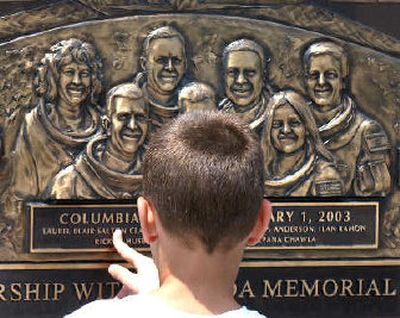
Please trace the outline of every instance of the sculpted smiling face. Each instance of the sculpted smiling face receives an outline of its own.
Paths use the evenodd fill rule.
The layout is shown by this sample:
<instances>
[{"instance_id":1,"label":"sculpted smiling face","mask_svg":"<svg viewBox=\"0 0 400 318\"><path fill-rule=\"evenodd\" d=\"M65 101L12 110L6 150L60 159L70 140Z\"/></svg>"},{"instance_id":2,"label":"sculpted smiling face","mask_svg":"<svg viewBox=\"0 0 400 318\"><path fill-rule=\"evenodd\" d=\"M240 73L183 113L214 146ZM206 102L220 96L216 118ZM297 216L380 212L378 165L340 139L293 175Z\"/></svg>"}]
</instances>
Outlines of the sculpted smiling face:
<instances>
[{"instance_id":1,"label":"sculpted smiling face","mask_svg":"<svg viewBox=\"0 0 400 318\"><path fill-rule=\"evenodd\" d=\"M169 38L154 39L150 43L143 66L147 73L147 77L148 85L154 90L162 94L172 94L177 87L185 73L186 69L186 58L184 45L178 37L173 37Z\"/></svg>"},{"instance_id":2,"label":"sculpted smiling face","mask_svg":"<svg viewBox=\"0 0 400 318\"><path fill-rule=\"evenodd\" d=\"M293 107L286 103L276 109L274 113L271 131L271 138L273 146L280 152L287 154L293 153L305 146L306 129L300 117Z\"/></svg>"},{"instance_id":3,"label":"sculpted smiling face","mask_svg":"<svg viewBox=\"0 0 400 318\"><path fill-rule=\"evenodd\" d=\"M321 55L311 56L306 74L306 84L308 93L312 101L323 111L327 111L333 109L341 103L341 99L343 87L343 75L340 62L332 56L327 54L323 54Z\"/></svg>"},{"instance_id":4,"label":"sculpted smiling face","mask_svg":"<svg viewBox=\"0 0 400 318\"><path fill-rule=\"evenodd\" d=\"M236 105L245 107L257 101L261 95L263 84L262 73L263 75L262 64L259 55L252 51L232 51L227 56L225 75L225 92L227 97Z\"/></svg>"},{"instance_id":5,"label":"sculpted smiling face","mask_svg":"<svg viewBox=\"0 0 400 318\"><path fill-rule=\"evenodd\" d=\"M113 99L114 112L112 114L110 119L111 123L111 142L117 151L126 155L133 155L144 142L148 128L147 113L145 109L145 103L143 98L139 99L132 99L125 97L118 97L118 96Z\"/></svg>"},{"instance_id":6,"label":"sculpted smiling face","mask_svg":"<svg viewBox=\"0 0 400 318\"><path fill-rule=\"evenodd\" d=\"M62 66L60 72L59 76L58 87L59 97L65 104L78 107L82 105L85 101L90 93L91 85L91 72L89 68L86 64L82 64L73 62Z\"/></svg>"}]
</instances>

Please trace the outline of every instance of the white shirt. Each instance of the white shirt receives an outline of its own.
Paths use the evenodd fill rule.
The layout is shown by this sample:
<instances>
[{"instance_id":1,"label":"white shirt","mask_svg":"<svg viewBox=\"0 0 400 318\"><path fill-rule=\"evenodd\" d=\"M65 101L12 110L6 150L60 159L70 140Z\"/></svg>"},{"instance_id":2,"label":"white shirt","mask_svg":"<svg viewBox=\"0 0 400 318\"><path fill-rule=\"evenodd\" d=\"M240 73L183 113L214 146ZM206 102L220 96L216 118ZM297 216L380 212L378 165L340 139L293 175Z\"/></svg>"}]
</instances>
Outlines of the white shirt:
<instances>
[{"instance_id":1,"label":"white shirt","mask_svg":"<svg viewBox=\"0 0 400 318\"><path fill-rule=\"evenodd\" d=\"M267 318L256 311L249 310L245 307L241 307L240 309L230 311L217 315L199 315L175 310L169 307L165 304L161 304L154 298L149 295L135 295L133 296L129 296L122 299L116 299L100 300L89 303L71 314L66 316L65 318L109 318L137 317L154 318L158 317L165 318L230 318Z\"/></svg>"}]
</instances>

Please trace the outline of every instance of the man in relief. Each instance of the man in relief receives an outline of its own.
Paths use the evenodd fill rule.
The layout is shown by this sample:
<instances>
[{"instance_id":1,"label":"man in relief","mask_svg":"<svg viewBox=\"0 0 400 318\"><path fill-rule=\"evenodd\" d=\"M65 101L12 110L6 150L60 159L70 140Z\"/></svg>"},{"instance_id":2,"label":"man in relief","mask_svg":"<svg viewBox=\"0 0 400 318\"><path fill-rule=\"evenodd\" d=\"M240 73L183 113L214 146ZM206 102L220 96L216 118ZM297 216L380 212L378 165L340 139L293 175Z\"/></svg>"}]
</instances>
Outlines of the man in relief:
<instances>
[{"instance_id":1,"label":"man in relief","mask_svg":"<svg viewBox=\"0 0 400 318\"><path fill-rule=\"evenodd\" d=\"M264 81L267 77L267 62L265 57L263 48L254 41L247 39L241 39L231 43L224 49L223 54L224 81L225 87L225 98L219 103L219 110L237 114L242 119L249 124L250 128L260 136L264 122L266 117L267 107L271 92L269 85Z\"/></svg>"},{"instance_id":2,"label":"man in relief","mask_svg":"<svg viewBox=\"0 0 400 318\"><path fill-rule=\"evenodd\" d=\"M209 85L204 83L198 82L191 82L181 89L179 93L178 100L178 107L180 110L180 112L188 112L198 110L216 110L217 108L215 92L213 88Z\"/></svg>"},{"instance_id":3,"label":"man in relief","mask_svg":"<svg viewBox=\"0 0 400 318\"><path fill-rule=\"evenodd\" d=\"M18 198L39 198L56 174L63 168L72 163L78 153L82 151L89 140L101 130L100 119L97 109L97 100L102 87L101 82L101 70L102 64L96 51L91 44L74 38L57 43L52 46L41 62L36 81L39 98L38 106L26 115L16 142L13 163L14 168L12 182L9 190L12 195Z\"/></svg>"},{"instance_id":4,"label":"man in relief","mask_svg":"<svg viewBox=\"0 0 400 318\"><path fill-rule=\"evenodd\" d=\"M311 107L313 114L319 128L319 133L326 147L334 156L344 184L345 194L351 194L359 196L383 196L390 191L391 183L391 177L389 172L390 160L389 154L390 144L386 133L379 123L367 116L359 110L354 100L347 94L349 73L349 62L347 54L339 44L329 40L325 40L313 43L306 48L303 57L305 72L305 82L308 94L312 102Z\"/></svg>"},{"instance_id":5,"label":"man in relief","mask_svg":"<svg viewBox=\"0 0 400 318\"><path fill-rule=\"evenodd\" d=\"M319 136L316 124L308 104L301 95L293 91L287 90L278 93L272 96L268 105L268 116L262 141L264 151L266 179L265 184L265 195L270 196L339 196L343 194L343 184L340 176L334 165L334 159L332 155L324 146Z\"/></svg>"},{"instance_id":6,"label":"man in relief","mask_svg":"<svg viewBox=\"0 0 400 318\"><path fill-rule=\"evenodd\" d=\"M165 26L157 29L149 33L144 42L142 55L140 58L140 65L143 71L136 75L135 82L143 86L143 89L149 101L149 107L151 123L151 131L154 131L162 126L164 123L178 115L179 109L177 105L178 89L186 72L187 64L185 41L184 37L175 29L169 26Z\"/></svg>"},{"instance_id":7,"label":"man in relief","mask_svg":"<svg viewBox=\"0 0 400 318\"><path fill-rule=\"evenodd\" d=\"M96 199L100 198L111 199L131 199L137 196L142 181L141 172L143 155L145 150L144 143L148 129L148 106L145 101L143 92L136 84L128 83L111 88L107 96L107 115L106 122L108 127L106 135L99 136L90 141L85 150L79 157L76 163L69 166L57 175L51 190L51 197L58 199Z\"/></svg>"}]
</instances>

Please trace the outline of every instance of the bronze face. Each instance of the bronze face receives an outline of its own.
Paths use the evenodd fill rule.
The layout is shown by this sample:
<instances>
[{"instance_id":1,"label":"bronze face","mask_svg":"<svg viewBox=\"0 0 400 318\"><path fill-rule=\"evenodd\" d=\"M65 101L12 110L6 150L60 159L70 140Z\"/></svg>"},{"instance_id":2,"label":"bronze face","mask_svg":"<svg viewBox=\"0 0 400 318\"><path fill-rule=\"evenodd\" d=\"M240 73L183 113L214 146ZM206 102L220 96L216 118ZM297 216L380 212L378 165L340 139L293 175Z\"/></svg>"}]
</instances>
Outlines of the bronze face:
<instances>
[{"instance_id":1,"label":"bronze face","mask_svg":"<svg viewBox=\"0 0 400 318\"><path fill-rule=\"evenodd\" d=\"M245 107L257 101L260 97L263 85L262 74L262 64L259 57L255 52L249 51L233 51L228 54L226 63L225 78L225 92L227 97L236 105Z\"/></svg>"},{"instance_id":2,"label":"bronze face","mask_svg":"<svg viewBox=\"0 0 400 318\"><path fill-rule=\"evenodd\" d=\"M312 56L309 63L306 76L306 85L309 96L314 103L321 108L321 111L327 111L334 108L340 104L343 86L343 77L340 62L332 56L327 54L322 54L324 55Z\"/></svg>"},{"instance_id":3,"label":"bronze face","mask_svg":"<svg viewBox=\"0 0 400 318\"><path fill-rule=\"evenodd\" d=\"M62 66L58 83L59 87L59 97L65 104L73 106L80 106L87 98L90 92L91 82L91 75L90 70L88 66L84 64L79 64L74 62L69 64Z\"/></svg>"},{"instance_id":4,"label":"bronze face","mask_svg":"<svg viewBox=\"0 0 400 318\"><path fill-rule=\"evenodd\" d=\"M273 146L280 152L287 154L291 154L304 147L306 134L306 129L298 114L293 107L288 104L284 104L276 109L274 113L271 131L271 138Z\"/></svg>"},{"instance_id":5,"label":"bronze face","mask_svg":"<svg viewBox=\"0 0 400 318\"><path fill-rule=\"evenodd\" d=\"M212 100L208 98L206 98L200 101L185 100L183 103L183 106L186 111L205 110L215 110L216 108L215 101Z\"/></svg>"},{"instance_id":6,"label":"bronze face","mask_svg":"<svg viewBox=\"0 0 400 318\"><path fill-rule=\"evenodd\" d=\"M186 69L186 58L184 45L178 37L173 37L171 38L166 38L156 39L151 42L148 51L148 55L145 62L145 69L147 73L148 84L152 89L161 94L171 94L177 87L185 73Z\"/></svg>"},{"instance_id":7,"label":"bronze face","mask_svg":"<svg viewBox=\"0 0 400 318\"><path fill-rule=\"evenodd\" d=\"M192 82L186 86L179 92L178 101L178 106L181 112L187 112L197 110L215 110L217 109L215 93L212 87L204 83L198 82Z\"/></svg>"},{"instance_id":8,"label":"bronze face","mask_svg":"<svg viewBox=\"0 0 400 318\"><path fill-rule=\"evenodd\" d=\"M145 103L143 99L133 100L129 98L116 96L113 101L114 105L114 111L111 116L111 142L118 151L127 155L133 155L143 143L148 129L148 122L146 119Z\"/></svg>"}]
</instances>

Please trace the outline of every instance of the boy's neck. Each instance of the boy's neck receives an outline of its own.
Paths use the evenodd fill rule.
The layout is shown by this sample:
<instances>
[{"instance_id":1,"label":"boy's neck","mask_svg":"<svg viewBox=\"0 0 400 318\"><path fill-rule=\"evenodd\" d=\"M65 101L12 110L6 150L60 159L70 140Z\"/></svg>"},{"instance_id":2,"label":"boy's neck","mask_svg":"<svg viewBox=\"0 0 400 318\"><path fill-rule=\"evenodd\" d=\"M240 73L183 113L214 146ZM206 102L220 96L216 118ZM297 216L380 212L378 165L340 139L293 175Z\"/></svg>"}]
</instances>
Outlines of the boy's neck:
<instances>
[{"instance_id":1,"label":"boy's neck","mask_svg":"<svg viewBox=\"0 0 400 318\"><path fill-rule=\"evenodd\" d=\"M156 297L173 309L189 313L205 315L214 315L241 308L233 298L233 289L242 255L242 248L238 247L233 248L226 252L222 252L218 250L211 254L209 254L198 246L192 250L182 244L177 248L171 246L175 244L158 249L163 252L157 254L157 265L159 269L161 285L160 289L153 293Z\"/></svg>"}]
</instances>

